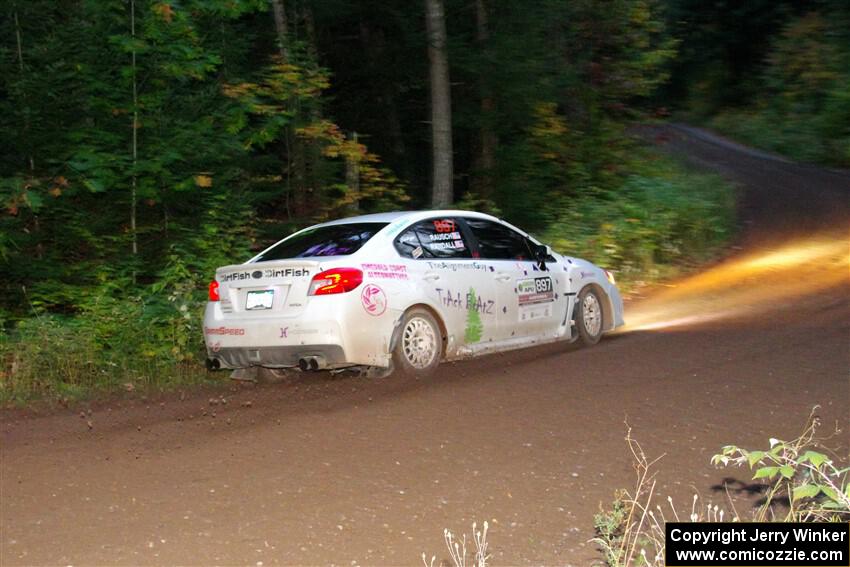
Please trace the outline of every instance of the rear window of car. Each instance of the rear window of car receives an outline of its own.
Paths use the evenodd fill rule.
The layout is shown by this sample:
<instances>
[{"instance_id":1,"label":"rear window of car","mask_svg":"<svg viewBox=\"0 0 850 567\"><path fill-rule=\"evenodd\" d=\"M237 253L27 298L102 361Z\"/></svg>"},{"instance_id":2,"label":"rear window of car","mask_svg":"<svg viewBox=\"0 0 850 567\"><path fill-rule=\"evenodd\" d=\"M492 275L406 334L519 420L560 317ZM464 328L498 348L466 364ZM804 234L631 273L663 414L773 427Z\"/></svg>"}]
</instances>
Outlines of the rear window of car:
<instances>
[{"instance_id":1,"label":"rear window of car","mask_svg":"<svg viewBox=\"0 0 850 567\"><path fill-rule=\"evenodd\" d=\"M396 239L395 246L401 256L414 259L453 258L471 258L471 254L468 244L462 234L458 221L452 218L437 218L419 222L409 228Z\"/></svg>"},{"instance_id":2,"label":"rear window of car","mask_svg":"<svg viewBox=\"0 0 850 567\"><path fill-rule=\"evenodd\" d=\"M336 256L344 256L352 254L358 250L388 223L352 223L314 227L296 234L284 240L260 255L255 261L259 262L283 259Z\"/></svg>"}]
</instances>

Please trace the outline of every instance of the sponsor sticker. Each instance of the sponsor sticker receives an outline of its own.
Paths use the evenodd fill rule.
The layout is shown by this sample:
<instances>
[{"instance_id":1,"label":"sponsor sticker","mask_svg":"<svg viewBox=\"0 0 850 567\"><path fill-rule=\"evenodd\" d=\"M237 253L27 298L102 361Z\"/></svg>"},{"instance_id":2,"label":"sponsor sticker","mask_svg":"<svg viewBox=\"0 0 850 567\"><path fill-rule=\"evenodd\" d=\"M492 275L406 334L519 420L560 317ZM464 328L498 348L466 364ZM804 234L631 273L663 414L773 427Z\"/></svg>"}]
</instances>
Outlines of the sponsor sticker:
<instances>
[{"instance_id":1,"label":"sponsor sticker","mask_svg":"<svg viewBox=\"0 0 850 567\"><path fill-rule=\"evenodd\" d=\"M444 270L456 272L463 270L471 270L494 271L493 266L488 266L480 262L474 261L452 260L454 261L429 261L427 262L429 269Z\"/></svg>"},{"instance_id":2,"label":"sponsor sticker","mask_svg":"<svg viewBox=\"0 0 850 567\"><path fill-rule=\"evenodd\" d=\"M225 274L221 276L220 281L223 282L240 281L253 279L272 278L279 278L284 277L288 278L297 277L304 277L309 276L310 272L307 268L283 268L277 269L270 268L263 270L259 270L236 272Z\"/></svg>"},{"instance_id":3,"label":"sponsor sticker","mask_svg":"<svg viewBox=\"0 0 850 567\"><path fill-rule=\"evenodd\" d=\"M361 265L366 273L367 277L381 279L408 280L408 277L406 265L400 264L365 263Z\"/></svg>"},{"instance_id":4,"label":"sponsor sticker","mask_svg":"<svg viewBox=\"0 0 850 567\"><path fill-rule=\"evenodd\" d=\"M537 277L524 279L517 282L518 305L519 305L518 316L519 321L523 322L552 316L552 304L555 298L551 277Z\"/></svg>"},{"instance_id":5,"label":"sponsor sticker","mask_svg":"<svg viewBox=\"0 0 850 567\"><path fill-rule=\"evenodd\" d=\"M551 277L538 277L519 280L517 284L518 302L520 306L540 303L551 302L555 299Z\"/></svg>"},{"instance_id":6,"label":"sponsor sticker","mask_svg":"<svg viewBox=\"0 0 850 567\"><path fill-rule=\"evenodd\" d=\"M213 328L207 327L204 328L204 335L223 335L242 336L246 334L245 328L233 328L221 326Z\"/></svg>"},{"instance_id":7,"label":"sponsor sticker","mask_svg":"<svg viewBox=\"0 0 850 567\"><path fill-rule=\"evenodd\" d=\"M361 302L365 311L369 314L375 316L381 316L386 310L388 301L385 292L378 286L374 284L367 284L361 293Z\"/></svg>"}]
</instances>

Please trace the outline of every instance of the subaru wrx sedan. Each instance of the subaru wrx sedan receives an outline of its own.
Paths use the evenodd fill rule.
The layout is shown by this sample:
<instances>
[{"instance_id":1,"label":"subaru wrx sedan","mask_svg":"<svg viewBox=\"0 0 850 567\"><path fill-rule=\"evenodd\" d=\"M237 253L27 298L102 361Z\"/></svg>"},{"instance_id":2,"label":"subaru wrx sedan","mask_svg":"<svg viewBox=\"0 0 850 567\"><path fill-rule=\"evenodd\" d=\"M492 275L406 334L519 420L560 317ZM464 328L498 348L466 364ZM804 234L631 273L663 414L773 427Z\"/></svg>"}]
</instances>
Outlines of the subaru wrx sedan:
<instances>
[{"instance_id":1,"label":"subaru wrx sedan","mask_svg":"<svg viewBox=\"0 0 850 567\"><path fill-rule=\"evenodd\" d=\"M560 255L516 227L486 214L457 210L385 213L348 218L316 225L292 234L244 263L218 268L210 287L203 325L210 368L242 369L254 366L311 370L356 367L425 375L445 361L559 341L581 341L589 346L598 342L603 334L623 324L623 303L612 274L584 260Z\"/></svg>"}]
</instances>

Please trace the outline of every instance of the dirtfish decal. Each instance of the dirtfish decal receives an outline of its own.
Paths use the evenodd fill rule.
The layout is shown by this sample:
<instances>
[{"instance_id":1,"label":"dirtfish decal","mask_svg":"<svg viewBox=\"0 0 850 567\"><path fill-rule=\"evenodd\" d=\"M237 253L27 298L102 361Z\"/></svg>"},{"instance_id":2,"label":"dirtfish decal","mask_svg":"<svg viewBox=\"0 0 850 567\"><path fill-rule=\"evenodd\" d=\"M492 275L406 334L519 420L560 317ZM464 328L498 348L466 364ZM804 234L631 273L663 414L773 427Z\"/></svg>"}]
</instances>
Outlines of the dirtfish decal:
<instances>
[{"instance_id":1,"label":"dirtfish decal","mask_svg":"<svg viewBox=\"0 0 850 567\"><path fill-rule=\"evenodd\" d=\"M245 271L241 272L235 272L223 275L220 279L221 282L239 281L251 279L286 277L302 277L309 276L310 272L307 268L286 268L278 269L268 268L264 270Z\"/></svg>"}]
</instances>

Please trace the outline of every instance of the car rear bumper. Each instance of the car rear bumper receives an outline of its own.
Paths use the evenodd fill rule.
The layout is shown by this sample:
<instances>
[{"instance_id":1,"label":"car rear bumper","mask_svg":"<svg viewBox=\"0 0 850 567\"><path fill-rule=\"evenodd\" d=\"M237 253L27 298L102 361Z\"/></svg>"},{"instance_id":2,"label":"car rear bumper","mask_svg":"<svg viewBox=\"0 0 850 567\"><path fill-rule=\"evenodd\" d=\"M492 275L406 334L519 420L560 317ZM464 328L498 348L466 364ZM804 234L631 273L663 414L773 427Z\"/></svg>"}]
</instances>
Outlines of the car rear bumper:
<instances>
[{"instance_id":1,"label":"car rear bumper","mask_svg":"<svg viewBox=\"0 0 850 567\"><path fill-rule=\"evenodd\" d=\"M301 359L315 358L322 361L322 367L347 366L345 353L342 346L335 344L317 345L295 345L264 347L239 347L221 348L217 351L208 350L209 359L218 361L220 367L232 369L260 366L274 368L281 368L298 366Z\"/></svg>"},{"instance_id":2,"label":"car rear bumper","mask_svg":"<svg viewBox=\"0 0 850 567\"><path fill-rule=\"evenodd\" d=\"M336 368L355 365L374 366L386 366L389 362L388 347L393 328L394 316L389 310L380 319L367 314L361 305L359 294L312 298L308 308L298 315L290 317L268 314L225 313L218 302L208 302L204 319L204 338L211 367L234 369L256 366L276 368L297 367L301 358L316 357L319 368Z\"/></svg>"}]
</instances>

